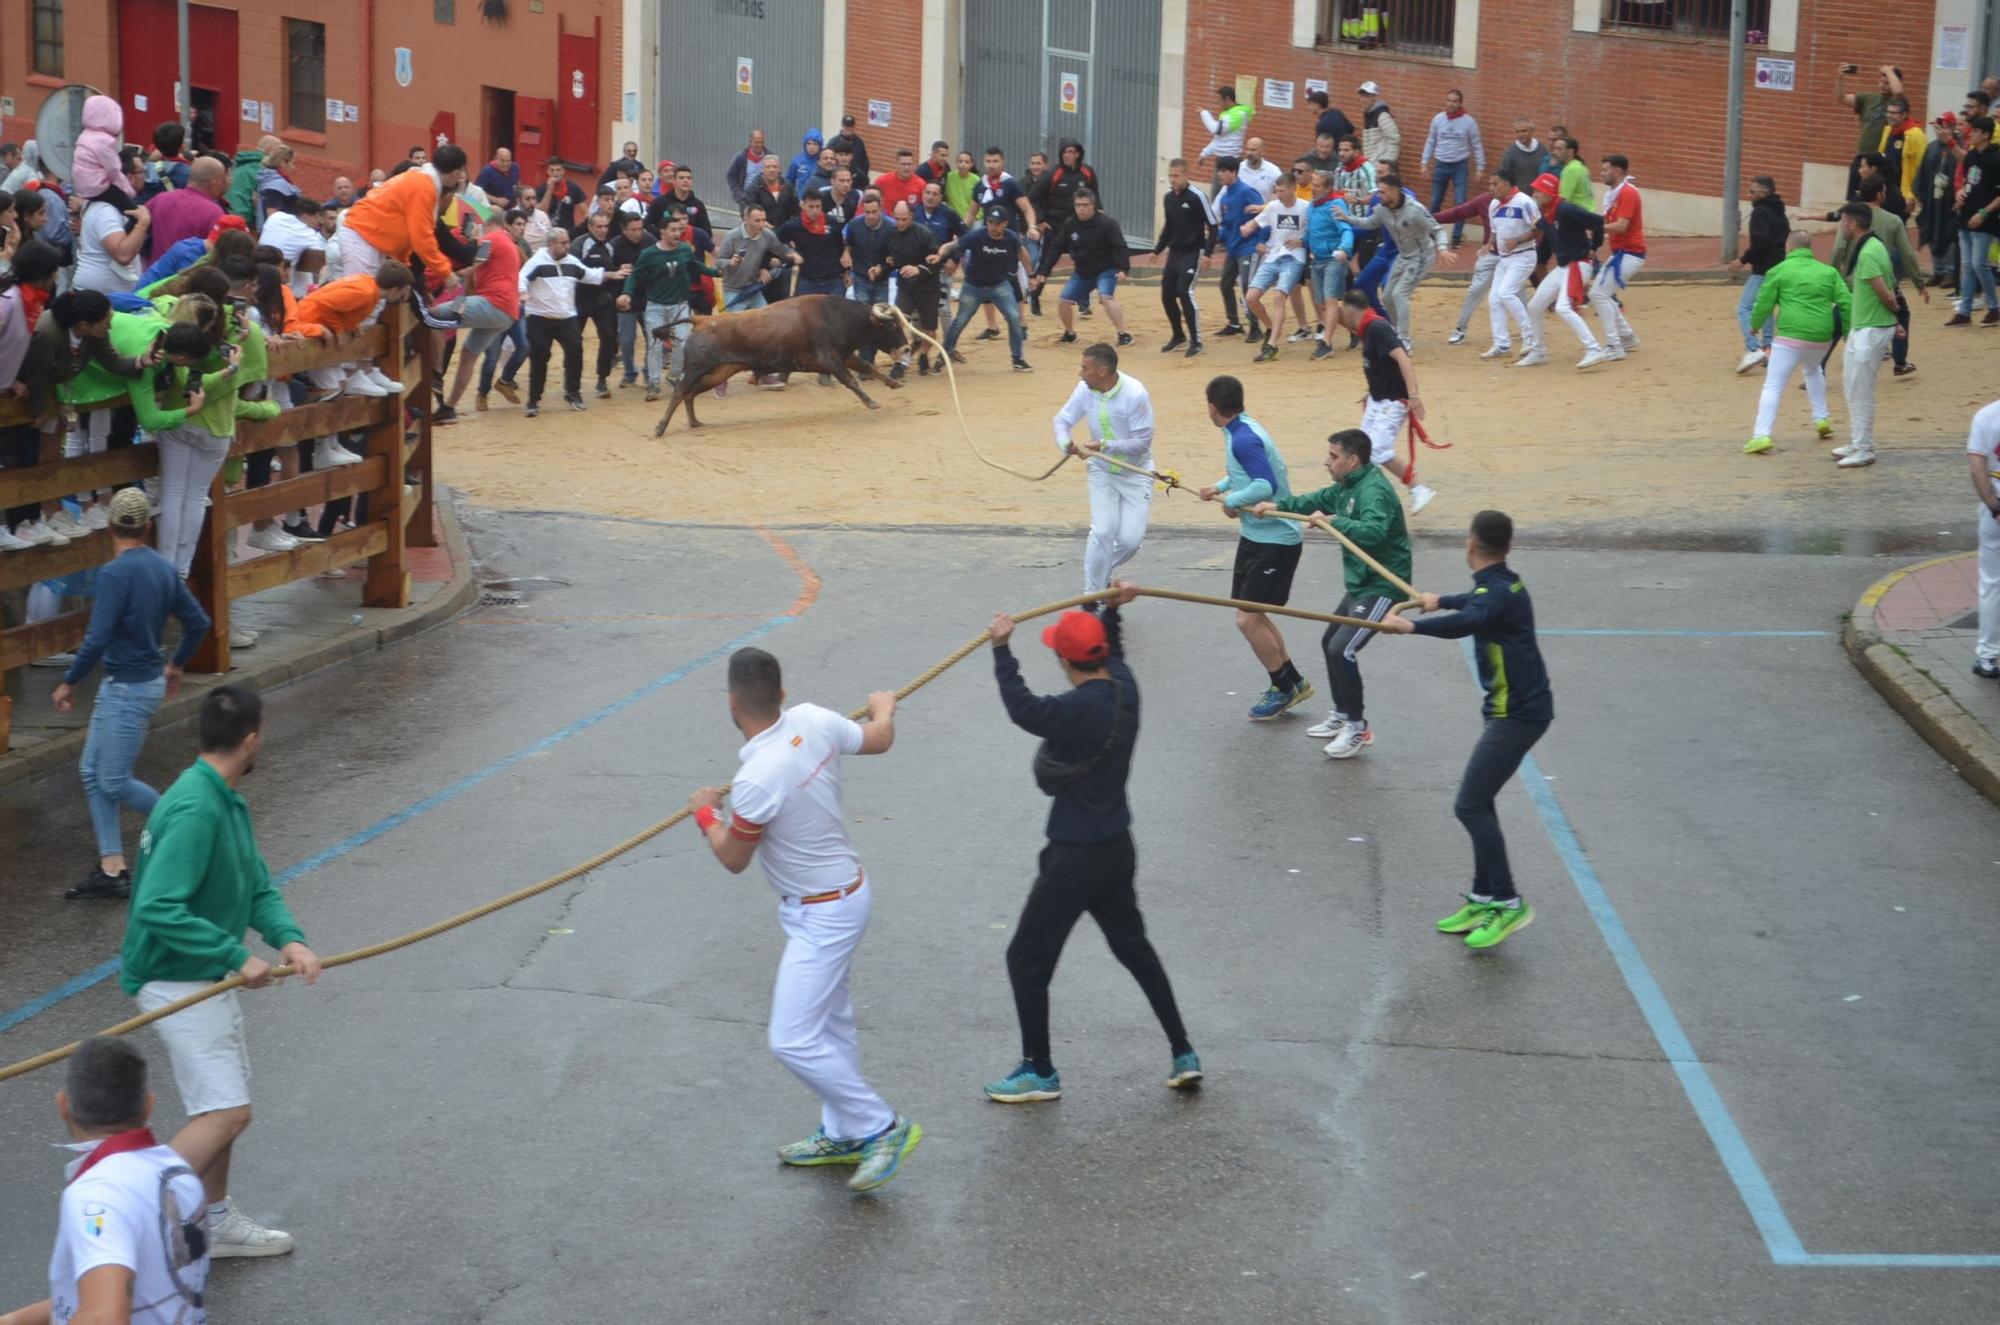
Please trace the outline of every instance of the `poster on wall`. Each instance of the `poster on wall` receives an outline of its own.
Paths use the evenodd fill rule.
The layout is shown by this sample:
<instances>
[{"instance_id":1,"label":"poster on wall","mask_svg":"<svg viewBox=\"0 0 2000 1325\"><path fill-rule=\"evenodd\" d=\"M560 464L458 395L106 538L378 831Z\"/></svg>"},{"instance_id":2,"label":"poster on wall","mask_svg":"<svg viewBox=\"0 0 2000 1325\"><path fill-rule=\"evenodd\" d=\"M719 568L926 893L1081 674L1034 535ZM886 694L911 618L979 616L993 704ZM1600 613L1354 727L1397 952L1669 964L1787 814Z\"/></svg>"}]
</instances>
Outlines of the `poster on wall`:
<instances>
[{"instance_id":1,"label":"poster on wall","mask_svg":"<svg viewBox=\"0 0 2000 1325\"><path fill-rule=\"evenodd\" d=\"M1760 89L1788 92L1794 91L1796 65L1794 60L1763 57L1756 59L1755 82Z\"/></svg>"},{"instance_id":2,"label":"poster on wall","mask_svg":"<svg viewBox=\"0 0 2000 1325\"><path fill-rule=\"evenodd\" d=\"M268 133L273 132L275 125L275 119L273 103L267 101L259 102L259 123L263 132Z\"/></svg>"},{"instance_id":3,"label":"poster on wall","mask_svg":"<svg viewBox=\"0 0 2000 1325\"><path fill-rule=\"evenodd\" d=\"M892 105L890 101L872 99L868 101L867 122L871 128L887 128L891 125Z\"/></svg>"},{"instance_id":4,"label":"poster on wall","mask_svg":"<svg viewBox=\"0 0 2000 1325\"><path fill-rule=\"evenodd\" d=\"M1307 79L1304 83L1306 95L1310 96L1315 93L1327 93L1330 88L1326 79Z\"/></svg>"},{"instance_id":5,"label":"poster on wall","mask_svg":"<svg viewBox=\"0 0 2000 1325\"><path fill-rule=\"evenodd\" d=\"M750 95L753 91L753 77L754 61L749 57L737 57L735 70L736 90L740 94Z\"/></svg>"},{"instance_id":6,"label":"poster on wall","mask_svg":"<svg viewBox=\"0 0 2000 1325\"><path fill-rule=\"evenodd\" d=\"M1935 68L1946 70L1969 70L1969 27L1961 25L1941 25L1937 28Z\"/></svg>"},{"instance_id":7,"label":"poster on wall","mask_svg":"<svg viewBox=\"0 0 2000 1325\"><path fill-rule=\"evenodd\" d=\"M1264 104L1267 108L1282 109L1292 109L1294 105L1294 83L1287 80L1276 80L1266 78L1264 82Z\"/></svg>"},{"instance_id":8,"label":"poster on wall","mask_svg":"<svg viewBox=\"0 0 2000 1325\"><path fill-rule=\"evenodd\" d=\"M1256 75L1239 75L1235 80L1235 99L1238 104L1248 107L1254 107L1257 93L1258 81Z\"/></svg>"},{"instance_id":9,"label":"poster on wall","mask_svg":"<svg viewBox=\"0 0 2000 1325\"><path fill-rule=\"evenodd\" d=\"M1077 113L1079 109L1080 95L1080 77L1076 72L1066 72L1060 74L1059 82L1060 110L1066 113Z\"/></svg>"},{"instance_id":10,"label":"poster on wall","mask_svg":"<svg viewBox=\"0 0 2000 1325\"><path fill-rule=\"evenodd\" d=\"M259 120L259 102L254 99L242 99L240 118L244 121L254 123Z\"/></svg>"}]
</instances>

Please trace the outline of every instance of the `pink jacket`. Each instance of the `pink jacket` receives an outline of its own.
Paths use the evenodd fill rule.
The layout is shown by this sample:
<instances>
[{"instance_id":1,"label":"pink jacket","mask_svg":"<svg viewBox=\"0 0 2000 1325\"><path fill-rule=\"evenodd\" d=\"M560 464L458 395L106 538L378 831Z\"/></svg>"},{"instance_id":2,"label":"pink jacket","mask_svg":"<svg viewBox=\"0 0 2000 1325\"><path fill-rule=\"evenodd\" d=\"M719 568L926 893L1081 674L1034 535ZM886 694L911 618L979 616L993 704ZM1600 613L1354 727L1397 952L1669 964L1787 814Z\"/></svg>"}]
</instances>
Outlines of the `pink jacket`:
<instances>
[{"instance_id":1,"label":"pink jacket","mask_svg":"<svg viewBox=\"0 0 2000 1325\"><path fill-rule=\"evenodd\" d=\"M84 128L73 147L72 180L75 191L85 199L95 198L112 189L123 189L126 181L120 169L119 151L123 128L122 108L114 99L100 94L90 96L84 104L83 115Z\"/></svg>"}]
</instances>

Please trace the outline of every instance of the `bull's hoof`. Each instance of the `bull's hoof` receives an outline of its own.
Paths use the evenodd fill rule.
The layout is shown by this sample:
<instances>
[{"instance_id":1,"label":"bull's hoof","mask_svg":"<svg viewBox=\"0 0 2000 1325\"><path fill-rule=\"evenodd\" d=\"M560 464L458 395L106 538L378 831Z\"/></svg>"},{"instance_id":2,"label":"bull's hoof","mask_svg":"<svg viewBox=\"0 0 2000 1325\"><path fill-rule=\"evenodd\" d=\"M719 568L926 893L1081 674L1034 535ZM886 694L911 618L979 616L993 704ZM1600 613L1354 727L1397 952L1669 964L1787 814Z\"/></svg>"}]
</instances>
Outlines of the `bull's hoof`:
<instances>
[{"instance_id":1,"label":"bull's hoof","mask_svg":"<svg viewBox=\"0 0 2000 1325\"><path fill-rule=\"evenodd\" d=\"M879 403L871 399L864 399L863 403L869 410L878 410L882 407Z\"/></svg>"},{"instance_id":2,"label":"bull's hoof","mask_svg":"<svg viewBox=\"0 0 2000 1325\"><path fill-rule=\"evenodd\" d=\"M663 437L666 430L665 422L656 426L654 434L656 439Z\"/></svg>"}]
</instances>

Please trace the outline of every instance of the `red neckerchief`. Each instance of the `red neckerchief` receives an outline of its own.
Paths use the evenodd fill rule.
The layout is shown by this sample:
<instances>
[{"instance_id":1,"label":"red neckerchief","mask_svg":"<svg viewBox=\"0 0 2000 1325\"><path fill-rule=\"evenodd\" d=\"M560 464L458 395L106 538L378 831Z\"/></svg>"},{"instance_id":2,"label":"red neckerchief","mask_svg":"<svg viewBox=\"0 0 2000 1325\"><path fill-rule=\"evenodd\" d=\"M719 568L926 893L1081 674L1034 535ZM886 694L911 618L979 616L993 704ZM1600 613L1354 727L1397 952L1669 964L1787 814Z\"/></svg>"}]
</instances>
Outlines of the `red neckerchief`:
<instances>
[{"instance_id":1,"label":"red neckerchief","mask_svg":"<svg viewBox=\"0 0 2000 1325\"><path fill-rule=\"evenodd\" d=\"M1445 114L1448 119L1455 119L1467 114L1462 108L1457 110L1446 109Z\"/></svg>"},{"instance_id":2,"label":"red neckerchief","mask_svg":"<svg viewBox=\"0 0 2000 1325\"><path fill-rule=\"evenodd\" d=\"M1921 127L1918 121L1913 118L1906 118L1904 121L1891 127L1891 133L1897 135L1905 135L1909 132Z\"/></svg>"},{"instance_id":3,"label":"red neckerchief","mask_svg":"<svg viewBox=\"0 0 2000 1325\"><path fill-rule=\"evenodd\" d=\"M1357 171L1368 164L1367 160L1364 156L1356 155L1348 165L1340 167L1344 171L1350 173Z\"/></svg>"},{"instance_id":4,"label":"red neckerchief","mask_svg":"<svg viewBox=\"0 0 2000 1325\"><path fill-rule=\"evenodd\" d=\"M48 301L51 297L51 292L29 285L18 286L28 327L32 330L45 308Z\"/></svg>"},{"instance_id":5,"label":"red neckerchief","mask_svg":"<svg viewBox=\"0 0 2000 1325\"><path fill-rule=\"evenodd\" d=\"M817 216L817 226L813 214L801 212L799 218L808 233L820 235L827 233L827 219L823 210Z\"/></svg>"},{"instance_id":6,"label":"red neckerchief","mask_svg":"<svg viewBox=\"0 0 2000 1325\"><path fill-rule=\"evenodd\" d=\"M997 192L1000 189L1004 175L1004 170L1002 175L987 176L987 185L989 190Z\"/></svg>"},{"instance_id":7,"label":"red neckerchief","mask_svg":"<svg viewBox=\"0 0 2000 1325\"><path fill-rule=\"evenodd\" d=\"M1364 334L1373 322L1384 320L1382 316L1371 308L1364 311L1361 321L1356 330L1357 336Z\"/></svg>"},{"instance_id":8,"label":"red neckerchief","mask_svg":"<svg viewBox=\"0 0 2000 1325\"><path fill-rule=\"evenodd\" d=\"M89 1153L70 1180L72 1182L81 1177L100 1161L117 1154L137 1151L152 1148L159 1144L150 1128L143 1127L107 1137L102 1143Z\"/></svg>"}]
</instances>

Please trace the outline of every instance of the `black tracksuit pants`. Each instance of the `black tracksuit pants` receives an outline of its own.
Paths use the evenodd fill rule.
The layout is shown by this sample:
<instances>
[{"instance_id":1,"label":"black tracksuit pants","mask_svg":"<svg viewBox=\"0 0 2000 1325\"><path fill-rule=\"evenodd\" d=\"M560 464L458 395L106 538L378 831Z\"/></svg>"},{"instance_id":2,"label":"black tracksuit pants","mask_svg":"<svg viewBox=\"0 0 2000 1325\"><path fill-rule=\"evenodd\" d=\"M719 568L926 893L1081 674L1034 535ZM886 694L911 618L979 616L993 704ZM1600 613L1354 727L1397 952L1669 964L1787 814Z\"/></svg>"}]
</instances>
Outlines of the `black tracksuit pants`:
<instances>
[{"instance_id":1,"label":"black tracksuit pants","mask_svg":"<svg viewBox=\"0 0 2000 1325\"><path fill-rule=\"evenodd\" d=\"M1048 989L1069 932L1086 912L1097 922L1114 956L1129 970L1148 999L1176 1055L1191 1050L1166 973L1146 934L1134 887L1136 860L1133 839L1128 831L1108 841L1088 845L1046 844L1039 857L1039 871L1006 955L1022 1033L1023 1056L1041 1071L1051 1069Z\"/></svg>"},{"instance_id":2,"label":"black tracksuit pants","mask_svg":"<svg viewBox=\"0 0 2000 1325\"><path fill-rule=\"evenodd\" d=\"M1169 249L1162 274L1161 301L1175 338L1185 337L1192 341L1200 341L1197 312L1192 293L1199 270L1201 255L1200 249Z\"/></svg>"},{"instance_id":3,"label":"black tracksuit pants","mask_svg":"<svg viewBox=\"0 0 2000 1325\"><path fill-rule=\"evenodd\" d=\"M1328 671L1333 708L1351 721L1365 722L1363 681L1358 664L1358 653L1379 631L1335 624L1329 625L1322 638L1322 647ZM1344 596L1336 610L1336 614L1378 621L1384 619L1396 600L1377 596Z\"/></svg>"},{"instance_id":4,"label":"black tracksuit pants","mask_svg":"<svg viewBox=\"0 0 2000 1325\"><path fill-rule=\"evenodd\" d=\"M1495 807L1496 796L1550 726L1549 721L1528 721L1511 718L1489 718L1465 768L1453 810L1472 840L1475 867L1471 893L1503 902L1518 897Z\"/></svg>"},{"instance_id":5,"label":"black tracksuit pants","mask_svg":"<svg viewBox=\"0 0 2000 1325\"><path fill-rule=\"evenodd\" d=\"M583 355L580 317L552 318L531 315L526 319L530 358L530 381L527 404L537 405L543 396L553 346L559 344L563 350L564 397L580 397Z\"/></svg>"},{"instance_id":6,"label":"black tracksuit pants","mask_svg":"<svg viewBox=\"0 0 2000 1325\"><path fill-rule=\"evenodd\" d=\"M596 338L595 379L602 382L608 379L618 353L618 314L614 300L606 299L583 317L595 330Z\"/></svg>"}]
</instances>

